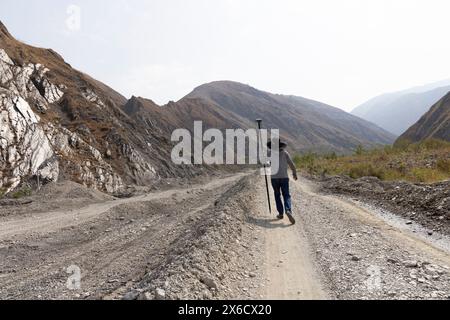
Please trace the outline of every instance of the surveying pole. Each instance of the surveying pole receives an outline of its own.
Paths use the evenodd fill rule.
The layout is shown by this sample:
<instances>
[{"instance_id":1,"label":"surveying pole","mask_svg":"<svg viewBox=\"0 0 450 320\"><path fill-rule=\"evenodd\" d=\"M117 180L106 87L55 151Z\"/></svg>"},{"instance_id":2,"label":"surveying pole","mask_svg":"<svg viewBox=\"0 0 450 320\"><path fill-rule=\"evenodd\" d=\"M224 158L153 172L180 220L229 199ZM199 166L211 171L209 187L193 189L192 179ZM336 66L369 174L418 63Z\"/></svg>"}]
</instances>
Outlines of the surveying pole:
<instances>
[{"instance_id":1,"label":"surveying pole","mask_svg":"<svg viewBox=\"0 0 450 320\"><path fill-rule=\"evenodd\" d=\"M272 214L272 210L270 197L269 186L268 180L266 163L265 162L263 163L265 180L267 195L269 210L270 214ZM263 148L263 144L261 131L262 125L262 119L257 119L256 121L258 125L260 148L260 152L262 152Z\"/></svg>"}]
</instances>

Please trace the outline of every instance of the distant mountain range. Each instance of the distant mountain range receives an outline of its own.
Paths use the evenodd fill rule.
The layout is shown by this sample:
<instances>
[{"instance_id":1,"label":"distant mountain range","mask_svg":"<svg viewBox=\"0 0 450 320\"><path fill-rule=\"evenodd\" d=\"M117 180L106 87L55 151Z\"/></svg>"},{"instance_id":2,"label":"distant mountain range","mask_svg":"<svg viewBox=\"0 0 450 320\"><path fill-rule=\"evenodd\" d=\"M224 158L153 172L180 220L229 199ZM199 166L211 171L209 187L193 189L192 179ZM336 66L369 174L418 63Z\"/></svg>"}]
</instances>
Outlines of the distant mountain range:
<instances>
[{"instance_id":1,"label":"distant mountain range","mask_svg":"<svg viewBox=\"0 0 450 320\"><path fill-rule=\"evenodd\" d=\"M264 120L264 125L268 128L275 128L280 129L280 133L289 143L293 150L302 151L329 151L346 152L354 150L359 144L370 147L382 144L388 144L393 141L394 136L373 124L334 107L316 101L294 96L278 95L258 90L250 86L230 81L219 81L200 86L180 101L184 103L194 100L200 100L205 101L219 110L233 115L232 119L241 120L241 126L247 127L254 124L255 119L260 118Z\"/></svg>"},{"instance_id":2,"label":"distant mountain range","mask_svg":"<svg viewBox=\"0 0 450 320\"><path fill-rule=\"evenodd\" d=\"M239 83L223 81L202 85L178 102L172 102L165 106L159 106L148 99L133 97L128 100L108 86L73 68L58 54L52 50L33 47L22 43L13 38L4 25L0 23L0 194L11 191L24 182L30 181L51 182L62 178L72 180L93 188L115 193L128 184L148 185L165 177L189 177L213 169L208 167L178 166L172 163L170 155L174 144L170 141L172 130L178 128L191 128L195 120L202 120L206 127L226 129L255 127L255 118L263 118L265 127L279 129L294 151L327 151L350 152L359 145L369 147L392 143L396 137L371 123L325 104L299 97L270 94Z\"/></svg>"},{"instance_id":3,"label":"distant mountain range","mask_svg":"<svg viewBox=\"0 0 450 320\"><path fill-rule=\"evenodd\" d=\"M398 141L402 141L419 142L428 139L438 139L450 141L450 93L449 93L432 107L426 114L422 116L420 120L410 128L400 137Z\"/></svg>"},{"instance_id":4,"label":"distant mountain range","mask_svg":"<svg viewBox=\"0 0 450 320\"><path fill-rule=\"evenodd\" d=\"M228 81L219 81L200 86L178 102L173 102L161 107L150 100L138 97L132 97L124 107L125 112L137 122L159 128L163 131L170 131L177 128L183 127L191 130L195 120L201 120L205 128L216 128L220 129L235 128L255 128L255 119L261 118L265 128L279 129L283 139L289 143L291 149L298 152L305 151L328 152L333 151L345 153L353 150L359 145L370 147L392 143L395 139L393 135L366 121L351 115L339 109L314 101L299 97L270 94L240 83Z\"/></svg>"},{"instance_id":5,"label":"distant mountain range","mask_svg":"<svg viewBox=\"0 0 450 320\"><path fill-rule=\"evenodd\" d=\"M372 99L353 110L352 114L374 123L386 130L396 135L400 135L405 132L408 128L417 122L430 108L434 104L450 91L450 79L398 92L381 95Z\"/></svg>"}]
</instances>

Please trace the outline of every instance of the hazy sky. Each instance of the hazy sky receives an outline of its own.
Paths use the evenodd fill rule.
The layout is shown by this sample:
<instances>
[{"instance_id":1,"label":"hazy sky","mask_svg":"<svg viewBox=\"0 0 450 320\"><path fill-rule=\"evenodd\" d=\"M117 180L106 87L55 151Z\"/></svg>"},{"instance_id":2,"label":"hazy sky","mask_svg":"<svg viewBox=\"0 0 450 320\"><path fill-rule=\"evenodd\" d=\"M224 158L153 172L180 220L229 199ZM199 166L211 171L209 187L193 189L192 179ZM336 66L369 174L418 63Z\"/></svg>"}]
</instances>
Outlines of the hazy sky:
<instances>
[{"instance_id":1,"label":"hazy sky","mask_svg":"<svg viewBox=\"0 0 450 320\"><path fill-rule=\"evenodd\" d=\"M55 49L73 66L104 82L128 97L132 94L147 97L161 104L180 98L202 83L218 80L236 80L273 93L294 94L321 101L348 110L378 94L450 78L450 27L449 23L450 1L445 0L229 0L40 0L1 0L0 18L17 38L30 44Z\"/></svg>"}]
</instances>

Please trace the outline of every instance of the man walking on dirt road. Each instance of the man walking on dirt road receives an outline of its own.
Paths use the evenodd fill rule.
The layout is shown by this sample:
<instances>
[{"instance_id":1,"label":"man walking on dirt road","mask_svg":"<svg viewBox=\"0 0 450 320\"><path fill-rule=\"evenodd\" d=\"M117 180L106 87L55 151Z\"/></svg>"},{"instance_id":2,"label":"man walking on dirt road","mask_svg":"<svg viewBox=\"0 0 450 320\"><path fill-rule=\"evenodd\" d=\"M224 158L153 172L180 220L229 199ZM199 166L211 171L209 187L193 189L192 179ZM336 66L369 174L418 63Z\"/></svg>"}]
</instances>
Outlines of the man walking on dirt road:
<instances>
[{"instance_id":1,"label":"man walking on dirt road","mask_svg":"<svg viewBox=\"0 0 450 320\"><path fill-rule=\"evenodd\" d=\"M277 217L279 220L284 219L284 214L286 214L292 224L296 222L292 212L292 203L290 191L289 182L288 167L292 170L293 174L294 180L298 181L297 171L295 165L292 160L288 152L286 151L287 145L286 143L279 141L279 150L272 150L272 153L278 154L279 160L279 170L276 172L272 172L271 177L272 186L274 190L275 199L277 208L279 214ZM267 145L270 150L272 146L272 142L271 141Z\"/></svg>"}]
</instances>

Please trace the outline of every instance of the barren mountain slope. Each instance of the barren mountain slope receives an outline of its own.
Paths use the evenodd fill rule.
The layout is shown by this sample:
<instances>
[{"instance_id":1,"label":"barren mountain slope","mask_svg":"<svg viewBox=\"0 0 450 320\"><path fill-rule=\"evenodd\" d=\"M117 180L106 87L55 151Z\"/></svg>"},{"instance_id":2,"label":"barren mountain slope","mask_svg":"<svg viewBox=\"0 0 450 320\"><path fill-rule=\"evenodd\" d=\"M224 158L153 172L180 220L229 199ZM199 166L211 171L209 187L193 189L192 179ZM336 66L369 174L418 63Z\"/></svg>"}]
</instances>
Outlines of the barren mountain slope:
<instances>
[{"instance_id":1,"label":"barren mountain slope","mask_svg":"<svg viewBox=\"0 0 450 320\"><path fill-rule=\"evenodd\" d=\"M364 120L333 107L314 101L299 97L278 95L260 91L249 86L234 82L222 81L203 85L197 88L178 103L183 103L194 98L206 100L225 111L252 122L258 118L262 118L267 128L279 128L283 137L289 142L293 149L300 151L310 150L347 152L355 148L359 145L370 146L392 143L394 139L393 135Z\"/></svg>"},{"instance_id":2,"label":"barren mountain slope","mask_svg":"<svg viewBox=\"0 0 450 320\"><path fill-rule=\"evenodd\" d=\"M428 111L430 107L438 101L450 91L450 80L447 80L425 86L414 88L404 91L387 94L376 97L363 104L352 111L352 114L372 122L389 131L397 135L401 135L411 126L418 121L423 114Z\"/></svg>"},{"instance_id":3,"label":"barren mountain slope","mask_svg":"<svg viewBox=\"0 0 450 320\"><path fill-rule=\"evenodd\" d=\"M202 121L205 129L211 128L226 129L255 127L255 123L240 117L233 113L223 109L211 102L199 98L185 99L176 103L172 102L164 106L159 106L150 100L139 97L133 97L124 105L124 111L133 119L154 128L158 128L161 132L165 132L169 135L175 129L180 128L193 129L194 121Z\"/></svg>"},{"instance_id":4,"label":"barren mountain slope","mask_svg":"<svg viewBox=\"0 0 450 320\"><path fill-rule=\"evenodd\" d=\"M432 138L450 141L450 93L449 93L437 103L414 125L401 136L398 141L405 140L415 142L417 142Z\"/></svg>"}]
</instances>

